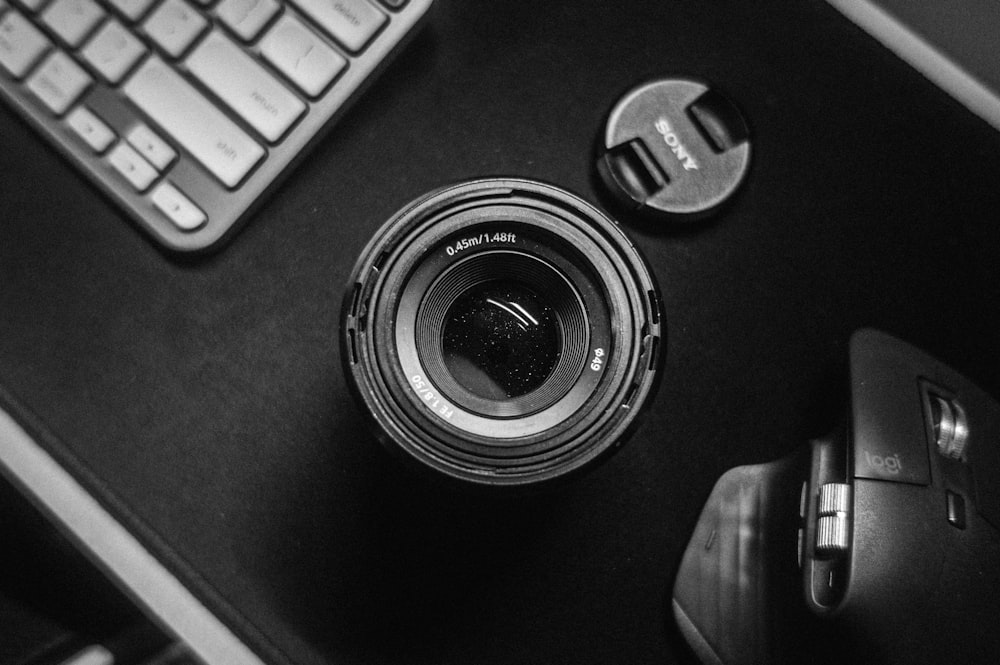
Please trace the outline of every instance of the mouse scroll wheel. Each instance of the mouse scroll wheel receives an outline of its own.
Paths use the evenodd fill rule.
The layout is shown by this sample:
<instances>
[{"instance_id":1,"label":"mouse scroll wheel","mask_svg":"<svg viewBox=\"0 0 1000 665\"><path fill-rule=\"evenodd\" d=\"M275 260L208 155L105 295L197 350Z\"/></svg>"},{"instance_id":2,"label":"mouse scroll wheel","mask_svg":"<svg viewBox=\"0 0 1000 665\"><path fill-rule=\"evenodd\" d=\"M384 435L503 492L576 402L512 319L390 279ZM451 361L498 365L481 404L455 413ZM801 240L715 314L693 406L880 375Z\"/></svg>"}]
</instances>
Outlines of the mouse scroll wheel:
<instances>
[{"instance_id":1,"label":"mouse scroll wheel","mask_svg":"<svg viewBox=\"0 0 1000 665\"><path fill-rule=\"evenodd\" d=\"M929 396L935 441L939 454L951 459L963 459L969 436L969 430L966 415L964 410L957 402L932 393Z\"/></svg>"}]
</instances>

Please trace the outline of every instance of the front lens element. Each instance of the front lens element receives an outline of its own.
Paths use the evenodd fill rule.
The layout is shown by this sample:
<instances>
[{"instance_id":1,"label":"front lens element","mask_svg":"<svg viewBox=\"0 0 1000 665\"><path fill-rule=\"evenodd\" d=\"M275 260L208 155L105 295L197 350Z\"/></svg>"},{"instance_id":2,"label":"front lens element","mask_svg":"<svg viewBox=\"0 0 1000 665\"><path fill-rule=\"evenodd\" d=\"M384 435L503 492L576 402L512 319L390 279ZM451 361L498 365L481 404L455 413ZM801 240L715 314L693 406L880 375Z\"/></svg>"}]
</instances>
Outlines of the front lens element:
<instances>
[{"instance_id":1,"label":"front lens element","mask_svg":"<svg viewBox=\"0 0 1000 665\"><path fill-rule=\"evenodd\" d=\"M459 297L451 306L446 314L442 343L444 362L452 376L466 390L484 399L503 400L524 395L538 388L551 374L561 356L561 333L555 314L532 290L522 285L501 280L494 280L475 285Z\"/></svg>"},{"instance_id":2,"label":"front lens element","mask_svg":"<svg viewBox=\"0 0 1000 665\"><path fill-rule=\"evenodd\" d=\"M408 365L407 374L424 371L445 398L469 413L488 418L520 418L549 408L568 393L577 381L587 358L591 326L606 328L595 319L606 320L604 303L592 302L590 316L574 283L592 286L592 280L559 258L560 266L552 262L556 256L541 256L550 250L517 251L505 248L490 248L439 266L434 260L421 262L401 296L406 303L421 302L417 311L403 305L399 310L396 328L397 353L403 358L411 348L416 351L415 365ZM495 429L494 424L483 423L485 431ZM411 329L409 314L415 315Z\"/></svg>"}]
</instances>

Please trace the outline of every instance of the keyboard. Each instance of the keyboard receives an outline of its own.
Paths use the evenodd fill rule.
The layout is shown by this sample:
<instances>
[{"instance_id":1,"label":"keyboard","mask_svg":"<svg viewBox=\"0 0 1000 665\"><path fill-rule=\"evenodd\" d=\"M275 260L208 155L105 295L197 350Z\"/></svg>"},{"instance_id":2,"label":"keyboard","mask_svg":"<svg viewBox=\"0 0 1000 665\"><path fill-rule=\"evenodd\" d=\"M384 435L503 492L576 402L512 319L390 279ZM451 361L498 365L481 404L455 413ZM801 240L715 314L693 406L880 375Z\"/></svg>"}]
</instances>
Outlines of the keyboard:
<instances>
[{"instance_id":1,"label":"keyboard","mask_svg":"<svg viewBox=\"0 0 1000 665\"><path fill-rule=\"evenodd\" d=\"M179 252L205 251L222 243L239 227L263 196L335 119L420 23L432 0L0 0L0 97L21 114L160 244Z\"/></svg>"}]
</instances>

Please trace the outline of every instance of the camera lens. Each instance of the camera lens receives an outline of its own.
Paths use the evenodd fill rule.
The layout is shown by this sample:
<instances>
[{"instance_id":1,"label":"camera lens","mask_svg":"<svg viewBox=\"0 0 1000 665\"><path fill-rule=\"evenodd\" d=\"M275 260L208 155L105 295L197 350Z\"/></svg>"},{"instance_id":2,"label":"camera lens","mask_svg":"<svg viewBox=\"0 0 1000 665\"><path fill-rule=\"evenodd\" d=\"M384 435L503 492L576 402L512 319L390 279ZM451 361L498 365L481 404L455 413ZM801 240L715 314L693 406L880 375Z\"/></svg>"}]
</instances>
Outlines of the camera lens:
<instances>
[{"instance_id":1,"label":"camera lens","mask_svg":"<svg viewBox=\"0 0 1000 665\"><path fill-rule=\"evenodd\" d=\"M561 339L559 324L554 312L529 287L500 280L478 283L456 299L446 314L442 343L445 366L462 387L483 398L499 400L522 396L536 389L548 378L560 355Z\"/></svg>"},{"instance_id":2,"label":"camera lens","mask_svg":"<svg viewBox=\"0 0 1000 665\"><path fill-rule=\"evenodd\" d=\"M359 259L345 303L343 344L345 363L354 394L374 422L376 433L387 448L441 475L476 485L525 486L553 481L584 469L618 446L655 386L662 326L657 293L647 267L617 226L600 212L570 194L550 186L523 180L480 180L436 191L403 209L378 232Z\"/></svg>"}]
</instances>

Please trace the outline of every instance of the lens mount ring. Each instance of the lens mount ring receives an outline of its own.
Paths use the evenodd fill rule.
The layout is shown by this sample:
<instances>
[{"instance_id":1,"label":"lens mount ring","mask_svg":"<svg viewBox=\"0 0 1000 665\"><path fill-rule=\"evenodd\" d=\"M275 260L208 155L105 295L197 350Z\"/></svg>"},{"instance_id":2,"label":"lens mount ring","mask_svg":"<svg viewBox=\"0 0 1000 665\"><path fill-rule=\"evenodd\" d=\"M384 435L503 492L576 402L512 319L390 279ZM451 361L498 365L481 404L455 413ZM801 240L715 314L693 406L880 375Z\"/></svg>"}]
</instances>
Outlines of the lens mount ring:
<instances>
[{"instance_id":1,"label":"lens mount ring","mask_svg":"<svg viewBox=\"0 0 1000 665\"><path fill-rule=\"evenodd\" d=\"M386 447L425 468L474 485L521 486L544 483L576 473L617 448L656 386L665 330L657 290L645 262L617 226L601 212L567 192L541 183L513 178L472 181L433 192L400 211L376 234L358 261L344 305L343 357L354 395L374 421L376 434Z\"/></svg>"}]
</instances>

